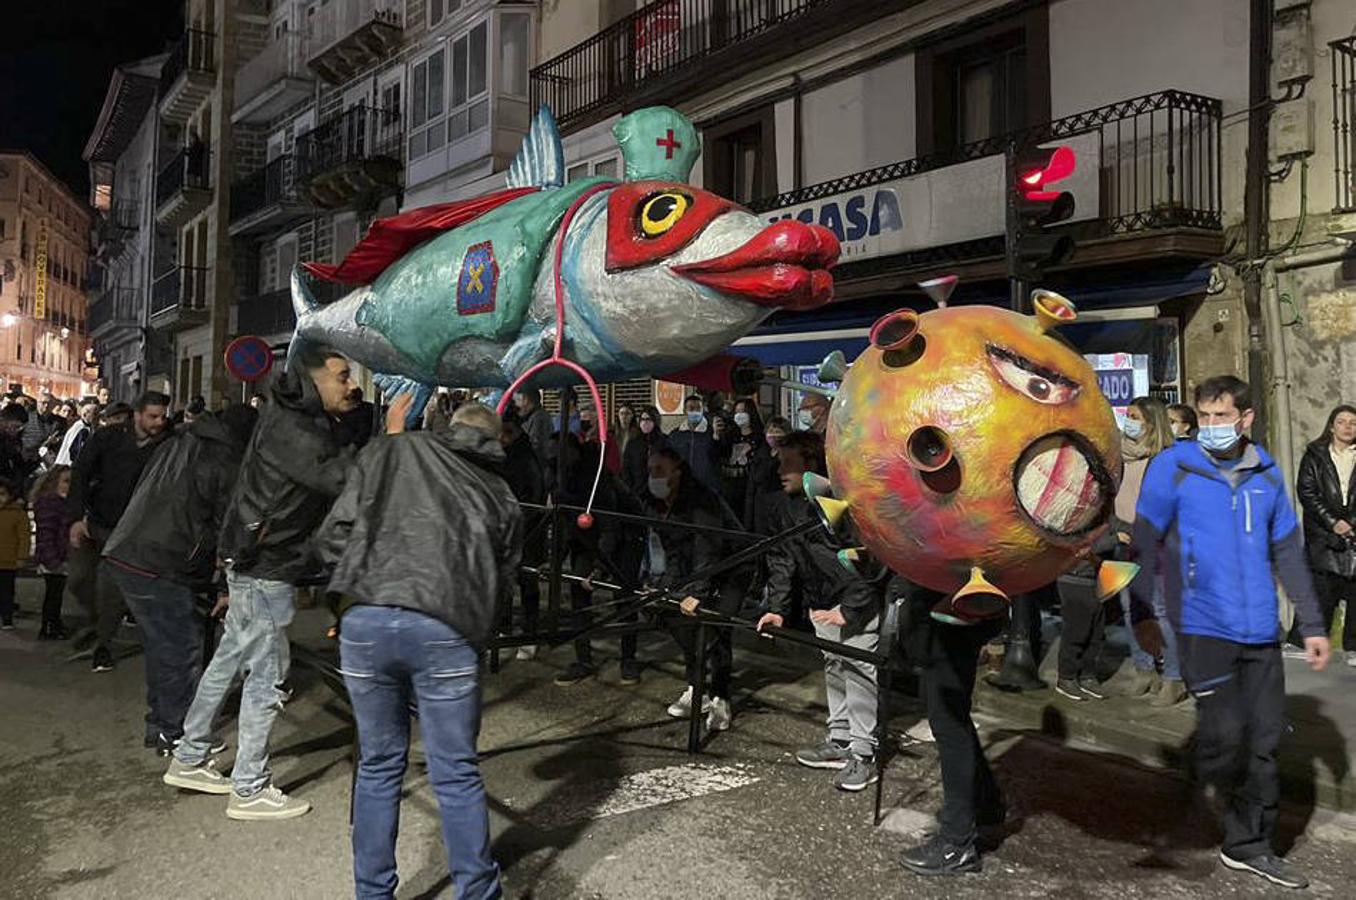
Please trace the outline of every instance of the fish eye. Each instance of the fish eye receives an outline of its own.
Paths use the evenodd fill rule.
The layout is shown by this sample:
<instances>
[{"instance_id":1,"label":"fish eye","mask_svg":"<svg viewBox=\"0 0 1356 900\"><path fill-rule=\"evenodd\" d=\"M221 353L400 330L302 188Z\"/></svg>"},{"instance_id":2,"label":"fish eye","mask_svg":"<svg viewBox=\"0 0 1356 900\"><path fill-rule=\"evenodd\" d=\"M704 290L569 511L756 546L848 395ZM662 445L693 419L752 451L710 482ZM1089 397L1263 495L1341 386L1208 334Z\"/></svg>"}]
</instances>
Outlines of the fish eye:
<instances>
[{"instance_id":1,"label":"fish eye","mask_svg":"<svg viewBox=\"0 0 1356 900\"><path fill-rule=\"evenodd\" d=\"M1007 349L990 345L987 349L989 360L1000 377L1010 386L1039 403L1050 405L1057 405L1069 402L1079 394L1081 388L1076 382L1053 370L1033 362Z\"/></svg>"},{"instance_id":2,"label":"fish eye","mask_svg":"<svg viewBox=\"0 0 1356 900\"><path fill-rule=\"evenodd\" d=\"M691 198L683 194L675 192L663 192L655 195L646 200L641 208L640 221L642 234L648 238L657 238L669 232L685 214L691 205Z\"/></svg>"}]
</instances>

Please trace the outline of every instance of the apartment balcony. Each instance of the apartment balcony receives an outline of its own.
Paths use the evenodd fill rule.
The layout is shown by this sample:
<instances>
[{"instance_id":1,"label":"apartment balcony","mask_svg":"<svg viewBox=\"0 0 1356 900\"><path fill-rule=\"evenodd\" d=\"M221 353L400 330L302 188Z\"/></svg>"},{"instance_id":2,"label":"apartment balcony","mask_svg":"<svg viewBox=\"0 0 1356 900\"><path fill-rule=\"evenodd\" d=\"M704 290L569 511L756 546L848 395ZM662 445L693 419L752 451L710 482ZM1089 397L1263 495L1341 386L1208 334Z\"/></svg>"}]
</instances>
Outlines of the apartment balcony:
<instances>
[{"instance_id":1,"label":"apartment balcony","mask_svg":"<svg viewBox=\"0 0 1356 900\"><path fill-rule=\"evenodd\" d=\"M355 106L296 139L296 176L310 200L318 206L329 209L369 206L381 197L399 190L403 180L403 155L404 133L399 111L362 106Z\"/></svg>"},{"instance_id":2,"label":"apartment balcony","mask_svg":"<svg viewBox=\"0 0 1356 900\"><path fill-rule=\"evenodd\" d=\"M532 109L548 103L564 133L574 131L621 111L659 103L674 105L719 81L726 84L769 63L854 29L919 0L655 0L531 71Z\"/></svg>"},{"instance_id":3,"label":"apartment balcony","mask_svg":"<svg viewBox=\"0 0 1356 900\"><path fill-rule=\"evenodd\" d=\"M214 88L216 79L215 50L215 34L190 28L182 37L162 67L159 94L159 107L161 119L179 125L185 124Z\"/></svg>"},{"instance_id":4,"label":"apartment balcony","mask_svg":"<svg viewBox=\"0 0 1356 900\"><path fill-rule=\"evenodd\" d=\"M97 340L105 340L111 335L123 329L137 329L140 323L140 306L137 293L134 289L126 287L113 287L103 292L90 304L88 318L91 339Z\"/></svg>"},{"instance_id":5,"label":"apartment balcony","mask_svg":"<svg viewBox=\"0 0 1356 900\"><path fill-rule=\"evenodd\" d=\"M304 59L304 43L300 32L287 32L279 40L271 42L264 50L244 64L238 71L235 78L233 123L264 124L313 94L314 78Z\"/></svg>"},{"instance_id":6,"label":"apartment balcony","mask_svg":"<svg viewBox=\"0 0 1356 900\"><path fill-rule=\"evenodd\" d=\"M268 338L286 339L295 330L296 320L290 289L281 289L242 299L237 305L237 321L236 332L241 335L253 335Z\"/></svg>"},{"instance_id":7,"label":"apartment balcony","mask_svg":"<svg viewBox=\"0 0 1356 900\"><path fill-rule=\"evenodd\" d=\"M210 307L208 301L210 282L210 270L203 267L178 266L154 279L151 292L150 324L152 328L169 332L177 332L205 324L210 318Z\"/></svg>"},{"instance_id":8,"label":"apartment balcony","mask_svg":"<svg viewBox=\"0 0 1356 900\"><path fill-rule=\"evenodd\" d=\"M1120 102L928 156L906 160L753 202L748 207L770 221L793 218L831 228L841 240L842 256L834 277L844 297L939 274L956 272L965 281L1004 277L1006 169L1004 152L1011 147L1064 145L1075 151L1076 171L1056 186L1075 196L1075 213L1067 223L1051 230L1075 237L1078 249L1067 267L1179 262L1193 264L1218 257L1223 252L1222 201L1221 101L1179 91L1166 91ZM931 217L904 217L900 212L931 206ZM965 197L965 202L933 202L946 197Z\"/></svg>"},{"instance_id":9,"label":"apartment balcony","mask_svg":"<svg viewBox=\"0 0 1356 900\"><path fill-rule=\"evenodd\" d=\"M101 216L97 228L97 255L104 260L117 258L125 247L129 240L133 239L139 225L139 205L133 200L114 200L106 213Z\"/></svg>"},{"instance_id":10,"label":"apartment balcony","mask_svg":"<svg viewBox=\"0 0 1356 900\"><path fill-rule=\"evenodd\" d=\"M296 159L292 154L281 157L233 184L230 199L230 233L232 237L250 234L261 234L277 230L305 216L310 208L299 189L296 178Z\"/></svg>"},{"instance_id":11,"label":"apartment balcony","mask_svg":"<svg viewBox=\"0 0 1356 900\"><path fill-rule=\"evenodd\" d=\"M1331 43L1333 117L1335 200L1330 230L1334 235L1351 239L1356 238L1356 35Z\"/></svg>"},{"instance_id":12,"label":"apartment balcony","mask_svg":"<svg viewBox=\"0 0 1356 900\"><path fill-rule=\"evenodd\" d=\"M333 0L315 11L307 23L307 66L321 78L333 85L344 84L374 63L384 58L401 43L403 31L404 0Z\"/></svg>"},{"instance_id":13,"label":"apartment balcony","mask_svg":"<svg viewBox=\"0 0 1356 900\"><path fill-rule=\"evenodd\" d=\"M199 143L181 149L157 175L156 188L156 220L161 226L178 227L205 210L212 200L212 192L210 184L210 154L206 146Z\"/></svg>"}]
</instances>

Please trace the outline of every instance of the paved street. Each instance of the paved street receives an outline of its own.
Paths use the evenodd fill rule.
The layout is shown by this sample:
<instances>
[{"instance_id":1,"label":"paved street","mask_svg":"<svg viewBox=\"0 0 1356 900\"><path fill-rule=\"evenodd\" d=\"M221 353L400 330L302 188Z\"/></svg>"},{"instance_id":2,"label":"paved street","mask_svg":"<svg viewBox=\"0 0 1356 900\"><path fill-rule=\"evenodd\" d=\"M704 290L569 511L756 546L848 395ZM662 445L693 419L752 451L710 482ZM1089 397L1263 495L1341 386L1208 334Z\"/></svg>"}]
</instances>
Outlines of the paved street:
<instances>
[{"instance_id":1,"label":"paved street","mask_svg":"<svg viewBox=\"0 0 1356 900\"><path fill-rule=\"evenodd\" d=\"M599 680L570 688L555 688L550 679L569 659L562 649L533 662L512 662L486 680L486 713L482 738L497 857L504 868L507 896L517 898L629 898L1104 897L1263 897L1279 893L1254 880L1219 870L1210 847L1216 830L1182 784L1165 774L992 726L985 737L1015 816L993 841L983 874L938 883L909 876L894 861L899 851L929 820L939 798L936 757L928 744L905 749L892 762L885 794L889 814L884 828L871 827L871 793L847 796L832 789L829 775L797 767L791 753L818 736L817 678L812 673L792 682L794 664L741 652L739 682L746 692L733 731L710 740L707 753L695 760L683 752L687 725L667 719L662 709L680 689L670 642L655 637L642 644L646 678L637 689L618 686L614 654ZM314 675L297 672L297 694L274 731L275 771L279 784L316 805L311 815L287 823L247 824L226 820L221 798L176 793L159 782L162 762L141 748L142 664L131 642L115 673L93 676L62 647L35 643L33 618L23 617L16 632L0 634L0 694L5 726L0 751L0 808L5 809L5 839L0 842L0 898L333 898L351 895L346 821L352 732L342 703ZM417 751L406 786L400 848L401 898L450 898L432 794ZM1332 814L1290 807L1284 821L1285 841L1315 880L1312 896L1342 897L1356 878L1356 831ZM322 645L323 613L301 612L294 634L308 644ZM895 740L917 717L902 712L891 725Z\"/></svg>"}]
</instances>

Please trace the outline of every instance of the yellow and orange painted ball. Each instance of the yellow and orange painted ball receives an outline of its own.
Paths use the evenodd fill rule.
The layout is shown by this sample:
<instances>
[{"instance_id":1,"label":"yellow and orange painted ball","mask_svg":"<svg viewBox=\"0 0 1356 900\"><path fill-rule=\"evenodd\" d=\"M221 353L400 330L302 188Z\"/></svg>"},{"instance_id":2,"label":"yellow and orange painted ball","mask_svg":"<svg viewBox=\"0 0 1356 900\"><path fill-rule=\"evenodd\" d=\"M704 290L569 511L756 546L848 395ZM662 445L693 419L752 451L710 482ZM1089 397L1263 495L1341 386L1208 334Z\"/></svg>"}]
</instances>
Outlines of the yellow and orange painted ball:
<instances>
[{"instance_id":1,"label":"yellow and orange painted ball","mask_svg":"<svg viewBox=\"0 0 1356 900\"><path fill-rule=\"evenodd\" d=\"M1089 364L1054 332L1056 324L1074 319L1073 305L1059 295L1038 292L1035 317L992 306L948 307L919 314L904 309L875 323L870 346L847 371L831 408L827 434L828 467L834 495L846 502L862 544L879 560L909 580L933 590L955 594L979 568L988 582L1009 596L1047 584L1071 567L1107 524L1122 468L1119 427Z\"/></svg>"}]
</instances>

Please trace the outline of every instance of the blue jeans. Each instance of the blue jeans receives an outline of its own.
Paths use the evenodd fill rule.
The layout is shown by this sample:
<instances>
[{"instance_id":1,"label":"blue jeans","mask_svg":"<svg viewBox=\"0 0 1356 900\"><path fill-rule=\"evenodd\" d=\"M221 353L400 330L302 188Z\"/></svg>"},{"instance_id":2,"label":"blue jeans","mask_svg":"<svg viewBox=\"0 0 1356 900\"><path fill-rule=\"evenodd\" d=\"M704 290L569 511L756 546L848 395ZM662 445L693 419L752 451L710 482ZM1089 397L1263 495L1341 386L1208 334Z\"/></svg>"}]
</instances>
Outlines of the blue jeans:
<instances>
[{"instance_id":1,"label":"blue jeans","mask_svg":"<svg viewBox=\"0 0 1356 900\"><path fill-rule=\"evenodd\" d=\"M278 686L285 680L291 660L286 630L294 615L295 587L285 583L230 573L228 577L229 603L223 636L199 684L197 692L185 720L183 740L175 752L175 758L187 765L199 765L207 759L214 721L229 693L238 673L244 677L238 724L237 751L232 773L233 788L241 796L251 796L268 785L271 778L268 755L268 736L285 696Z\"/></svg>"},{"instance_id":2,"label":"blue jeans","mask_svg":"<svg viewBox=\"0 0 1356 900\"><path fill-rule=\"evenodd\" d=\"M107 562L108 573L116 582L128 607L135 617L143 637L148 711L146 718L146 738L152 741L159 735L171 740L182 736L184 720L191 703L201 674L204 625L202 619L194 609L193 594L189 588L169 580L132 572Z\"/></svg>"},{"instance_id":3,"label":"blue jeans","mask_svg":"<svg viewBox=\"0 0 1356 900\"><path fill-rule=\"evenodd\" d=\"M395 853L402 781L407 767L411 701L416 701L430 780L439 805L450 873L458 900L496 900L502 896L498 868L490 853L488 813L475 747L480 723L479 661L477 652L450 626L425 614L394 607L357 605L343 614L341 635L341 667L359 731L360 757L354 796L352 841L357 898L392 898L398 881Z\"/></svg>"},{"instance_id":4,"label":"blue jeans","mask_svg":"<svg viewBox=\"0 0 1356 900\"><path fill-rule=\"evenodd\" d=\"M1120 592L1119 598L1124 617L1123 621L1128 643L1131 650L1131 657L1134 667L1141 672L1156 672L1156 662L1154 657L1140 647L1132 625L1130 591L1127 589Z\"/></svg>"},{"instance_id":5,"label":"blue jeans","mask_svg":"<svg viewBox=\"0 0 1356 900\"><path fill-rule=\"evenodd\" d=\"M1163 678L1170 680L1181 680L1180 662L1177 646L1177 637L1166 615L1165 597L1162 582L1155 586L1153 601L1154 612L1163 637ZM1140 648L1134 630L1130 625L1130 602L1128 590L1121 592L1120 598L1125 617L1127 637L1132 651L1132 660L1136 669L1150 672L1156 670L1156 662L1152 656Z\"/></svg>"}]
</instances>

